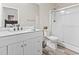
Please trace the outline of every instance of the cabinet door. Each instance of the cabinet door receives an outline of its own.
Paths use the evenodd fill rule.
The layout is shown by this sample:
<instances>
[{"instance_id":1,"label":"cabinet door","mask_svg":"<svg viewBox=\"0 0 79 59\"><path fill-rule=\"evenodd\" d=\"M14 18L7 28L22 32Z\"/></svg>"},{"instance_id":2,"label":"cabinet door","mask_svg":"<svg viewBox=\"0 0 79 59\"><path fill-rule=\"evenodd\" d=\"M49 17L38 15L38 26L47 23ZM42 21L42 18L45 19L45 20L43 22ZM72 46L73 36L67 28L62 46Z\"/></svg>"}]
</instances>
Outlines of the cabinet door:
<instances>
[{"instance_id":1,"label":"cabinet door","mask_svg":"<svg viewBox=\"0 0 79 59\"><path fill-rule=\"evenodd\" d=\"M3 18L2 13L2 6L0 2L0 28L3 24L3 23L2 16Z\"/></svg>"},{"instance_id":2,"label":"cabinet door","mask_svg":"<svg viewBox=\"0 0 79 59\"><path fill-rule=\"evenodd\" d=\"M7 55L7 47L1 47L0 50L0 55Z\"/></svg>"},{"instance_id":3,"label":"cabinet door","mask_svg":"<svg viewBox=\"0 0 79 59\"><path fill-rule=\"evenodd\" d=\"M24 48L24 55L38 55L42 54L42 38L39 37L37 38L30 39L25 41L24 44L25 45Z\"/></svg>"},{"instance_id":4,"label":"cabinet door","mask_svg":"<svg viewBox=\"0 0 79 59\"><path fill-rule=\"evenodd\" d=\"M18 42L20 43L16 43L8 46L8 54L11 55L23 55L23 42Z\"/></svg>"}]
</instances>

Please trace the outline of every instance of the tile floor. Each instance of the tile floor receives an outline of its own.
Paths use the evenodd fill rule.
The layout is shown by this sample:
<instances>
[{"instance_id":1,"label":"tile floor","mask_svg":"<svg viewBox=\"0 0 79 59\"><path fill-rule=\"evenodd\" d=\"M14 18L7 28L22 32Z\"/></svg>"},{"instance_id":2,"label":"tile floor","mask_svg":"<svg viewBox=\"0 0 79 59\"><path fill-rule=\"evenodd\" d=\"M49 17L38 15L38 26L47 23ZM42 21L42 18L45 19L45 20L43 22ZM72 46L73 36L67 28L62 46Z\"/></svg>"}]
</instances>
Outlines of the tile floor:
<instances>
[{"instance_id":1,"label":"tile floor","mask_svg":"<svg viewBox=\"0 0 79 59\"><path fill-rule=\"evenodd\" d=\"M43 55L79 55L79 53L73 51L67 48L61 47L59 46L55 51L49 47L43 48Z\"/></svg>"}]
</instances>

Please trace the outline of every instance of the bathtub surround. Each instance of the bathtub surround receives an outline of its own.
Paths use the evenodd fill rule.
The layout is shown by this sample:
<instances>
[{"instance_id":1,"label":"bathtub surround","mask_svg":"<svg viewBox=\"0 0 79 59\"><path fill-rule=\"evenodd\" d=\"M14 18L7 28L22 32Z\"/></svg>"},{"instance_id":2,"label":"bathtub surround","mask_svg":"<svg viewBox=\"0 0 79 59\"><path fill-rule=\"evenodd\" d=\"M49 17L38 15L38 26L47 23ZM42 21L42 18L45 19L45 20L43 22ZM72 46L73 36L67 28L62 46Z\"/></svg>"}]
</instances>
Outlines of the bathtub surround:
<instances>
[{"instance_id":1,"label":"bathtub surround","mask_svg":"<svg viewBox=\"0 0 79 59\"><path fill-rule=\"evenodd\" d=\"M65 7L61 9L57 10L56 10L55 14L56 12L55 16L56 14L56 19L55 17L56 21L54 24L54 22L50 23L52 24L52 35L58 36L57 37L61 40L59 41L63 41L62 42L65 46L66 47L74 51L79 52L79 39L78 41L79 37L79 30L78 32L79 28L79 4L75 4L77 5L68 6L70 7ZM51 12L53 13L53 11ZM52 14L52 15L53 15L54 14Z\"/></svg>"}]
</instances>

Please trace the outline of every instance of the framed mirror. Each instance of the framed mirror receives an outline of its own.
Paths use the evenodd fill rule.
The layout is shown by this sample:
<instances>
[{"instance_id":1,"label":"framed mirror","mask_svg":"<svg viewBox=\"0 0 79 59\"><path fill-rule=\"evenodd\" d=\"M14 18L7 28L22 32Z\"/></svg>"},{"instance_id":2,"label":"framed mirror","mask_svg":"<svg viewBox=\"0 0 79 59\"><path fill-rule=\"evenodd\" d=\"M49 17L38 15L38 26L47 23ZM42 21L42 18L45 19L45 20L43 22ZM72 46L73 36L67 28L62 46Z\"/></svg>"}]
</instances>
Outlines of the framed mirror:
<instances>
[{"instance_id":1,"label":"framed mirror","mask_svg":"<svg viewBox=\"0 0 79 59\"><path fill-rule=\"evenodd\" d=\"M7 23L9 27L10 26L13 24L18 23L18 9L7 7L2 7L2 12L3 10L2 16L3 14L2 18L3 16L2 21L2 26L5 27L5 25L8 26L6 25ZM8 23L5 22L6 20L7 22Z\"/></svg>"}]
</instances>

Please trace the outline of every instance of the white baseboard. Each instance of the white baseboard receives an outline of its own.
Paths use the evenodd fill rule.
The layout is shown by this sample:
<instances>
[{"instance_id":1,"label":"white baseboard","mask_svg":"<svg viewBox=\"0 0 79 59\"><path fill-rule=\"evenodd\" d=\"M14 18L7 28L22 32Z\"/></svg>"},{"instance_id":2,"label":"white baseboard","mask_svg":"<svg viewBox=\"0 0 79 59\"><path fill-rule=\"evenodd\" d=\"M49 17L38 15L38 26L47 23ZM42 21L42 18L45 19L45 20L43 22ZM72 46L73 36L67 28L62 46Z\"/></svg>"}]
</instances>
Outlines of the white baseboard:
<instances>
[{"instance_id":1,"label":"white baseboard","mask_svg":"<svg viewBox=\"0 0 79 59\"><path fill-rule=\"evenodd\" d=\"M65 47L71 49L71 50L76 52L79 53L79 47L77 47L67 43L64 43Z\"/></svg>"}]
</instances>

